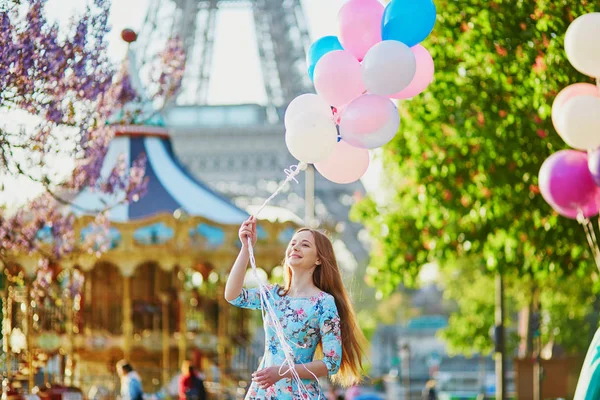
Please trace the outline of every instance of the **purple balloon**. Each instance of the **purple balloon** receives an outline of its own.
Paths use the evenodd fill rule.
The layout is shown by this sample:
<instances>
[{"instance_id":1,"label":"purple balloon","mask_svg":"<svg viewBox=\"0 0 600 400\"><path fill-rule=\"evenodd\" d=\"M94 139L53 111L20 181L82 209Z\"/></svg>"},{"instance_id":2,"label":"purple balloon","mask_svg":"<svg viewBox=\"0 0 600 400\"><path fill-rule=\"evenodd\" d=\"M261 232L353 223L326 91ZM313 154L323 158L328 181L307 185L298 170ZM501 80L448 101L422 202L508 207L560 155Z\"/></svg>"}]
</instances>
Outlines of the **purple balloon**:
<instances>
[{"instance_id":1,"label":"purple balloon","mask_svg":"<svg viewBox=\"0 0 600 400\"><path fill-rule=\"evenodd\" d=\"M562 215L569 218L576 219L580 210L586 218L597 214L600 197L598 189L588 168L588 158L586 153L573 150L561 150L551 155L543 164L539 173L539 182L540 192L549 205Z\"/></svg>"},{"instance_id":2,"label":"purple balloon","mask_svg":"<svg viewBox=\"0 0 600 400\"><path fill-rule=\"evenodd\" d=\"M597 186L600 186L600 149L596 149L596 150L588 152L588 167L591 174Z\"/></svg>"}]
</instances>

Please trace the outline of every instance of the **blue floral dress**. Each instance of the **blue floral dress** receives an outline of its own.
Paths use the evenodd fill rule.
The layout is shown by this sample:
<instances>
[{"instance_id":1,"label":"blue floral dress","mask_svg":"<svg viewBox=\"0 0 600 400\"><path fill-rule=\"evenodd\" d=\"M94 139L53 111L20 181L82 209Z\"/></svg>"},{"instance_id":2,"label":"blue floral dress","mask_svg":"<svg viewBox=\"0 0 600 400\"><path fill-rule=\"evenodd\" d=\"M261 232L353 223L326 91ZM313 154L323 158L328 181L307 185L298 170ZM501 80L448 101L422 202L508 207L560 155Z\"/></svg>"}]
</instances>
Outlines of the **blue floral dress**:
<instances>
[{"instance_id":1,"label":"blue floral dress","mask_svg":"<svg viewBox=\"0 0 600 400\"><path fill-rule=\"evenodd\" d=\"M327 293L323 292L313 297L296 298L279 295L280 286L270 285L267 289L270 301L278 317L289 345L293 351L296 364L312 362L318 343L322 343L323 360L331 376L339 371L342 355L340 320L334 297ZM299 392L296 382L289 378L283 378L266 390L260 389L255 382L252 383L244 399L251 400L265 399L290 400L303 399ZM265 353L257 370L272 366L279 366L283 364L285 356L278 338L273 327L265 321ZM230 303L239 307L253 309L261 309L261 304L258 289L243 289L240 295ZM316 379L303 379L304 384L310 395L307 399L314 400L326 399Z\"/></svg>"}]
</instances>

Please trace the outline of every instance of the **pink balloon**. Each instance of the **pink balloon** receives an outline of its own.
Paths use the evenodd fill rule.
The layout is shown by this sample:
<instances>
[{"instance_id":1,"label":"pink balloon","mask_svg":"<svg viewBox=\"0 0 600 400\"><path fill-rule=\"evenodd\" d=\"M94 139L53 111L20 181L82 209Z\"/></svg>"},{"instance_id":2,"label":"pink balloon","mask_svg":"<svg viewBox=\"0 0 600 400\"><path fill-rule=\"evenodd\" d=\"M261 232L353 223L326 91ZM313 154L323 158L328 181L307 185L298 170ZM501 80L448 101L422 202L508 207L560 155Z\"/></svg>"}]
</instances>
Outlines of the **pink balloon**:
<instances>
[{"instance_id":1,"label":"pink balloon","mask_svg":"<svg viewBox=\"0 0 600 400\"><path fill-rule=\"evenodd\" d=\"M349 51L361 62L369 49L375 44L382 40L381 23L385 7L377 0L349 0L340 10L338 14L339 38L344 49Z\"/></svg>"},{"instance_id":2,"label":"pink balloon","mask_svg":"<svg viewBox=\"0 0 600 400\"><path fill-rule=\"evenodd\" d=\"M577 83L568 86L559 92L552 105L552 122L558 134L562 135L562 113L567 102L574 97L583 96L592 96L599 97L600 95L598 89L595 85L587 83Z\"/></svg>"},{"instance_id":3,"label":"pink balloon","mask_svg":"<svg viewBox=\"0 0 600 400\"><path fill-rule=\"evenodd\" d=\"M394 137L398 130L400 123L400 117L397 109L394 103L386 97L370 94L366 94L361 96L350 103L345 109L342 114L340 124L340 134L343 140L356 147L372 149L385 145Z\"/></svg>"},{"instance_id":4,"label":"pink balloon","mask_svg":"<svg viewBox=\"0 0 600 400\"><path fill-rule=\"evenodd\" d=\"M423 92L433 80L435 67L432 57L426 48L419 44L411 48L411 50L415 56L416 60L416 73L408 86L401 91L388 97L396 99L405 99L413 97Z\"/></svg>"},{"instance_id":5,"label":"pink balloon","mask_svg":"<svg viewBox=\"0 0 600 400\"><path fill-rule=\"evenodd\" d=\"M368 150L354 147L342 140L336 144L332 154L329 158L324 161L313 164L322 176L335 183L344 184L355 182L363 176L369 166L370 158Z\"/></svg>"},{"instance_id":6,"label":"pink balloon","mask_svg":"<svg viewBox=\"0 0 600 400\"><path fill-rule=\"evenodd\" d=\"M365 91L365 87L362 78L361 66L358 60L348 51L337 50L327 53L320 59L316 65L314 73L314 84L317 93L331 105L337 107L344 106L359 96Z\"/></svg>"},{"instance_id":7,"label":"pink balloon","mask_svg":"<svg viewBox=\"0 0 600 400\"><path fill-rule=\"evenodd\" d=\"M579 211L583 212L584 216L592 216L598 213L598 188L595 184L588 167L588 153L567 149L558 151L547 158L542 165L539 172L539 188L542 195L548 204L563 216L575 219Z\"/></svg>"},{"instance_id":8,"label":"pink balloon","mask_svg":"<svg viewBox=\"0 0 600 400\"><path fill-rule=\"evenodd\" d=\"M579 213L580 211L586 219L597 215L599 211L600 201L600 189L596 189L596 195L587 203L581 207L560 207L553 203L549 203L552 208L561 215L568 218L573 219L578 219Z\"/></svg>"},{"instance_id":9,"label":"pink balloon","mask_svg":"<svg viewBox=\"0 0 600 400\"><path fill-rule=\"evenodd\" d=\"M371 94L365 94L351 103L343 112L342 117L346 122L350 131L355 134L365 134L378 129L384 125L389 118L389 103L394 104L385 97Z\"/></svg>"}]
</instances>

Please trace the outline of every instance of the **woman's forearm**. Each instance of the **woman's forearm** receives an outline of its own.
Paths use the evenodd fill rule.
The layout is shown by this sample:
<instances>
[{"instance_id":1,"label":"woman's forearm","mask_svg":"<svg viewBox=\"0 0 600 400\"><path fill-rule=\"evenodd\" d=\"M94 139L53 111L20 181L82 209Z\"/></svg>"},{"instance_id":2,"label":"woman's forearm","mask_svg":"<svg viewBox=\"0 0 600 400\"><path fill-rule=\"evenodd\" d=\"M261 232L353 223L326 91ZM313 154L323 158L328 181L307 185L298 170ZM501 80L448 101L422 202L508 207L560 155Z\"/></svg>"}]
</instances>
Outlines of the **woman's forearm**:
<instances>
[{"instance_id":1,"label":"woman's forearm","mask_svg":"<svg viewBox=\"0 0 600 400\"><path fill-rule=\"evenodd\" d=\"M316 360L308 363L302 364L295 364L295 369L298 375L302 379L313 379L328 376L329 372L324 362L320 360ZM292 374L289 370L284 373L283 377L288 378L292 378Z\"/></svg>"},{"instance_id":2,"label":"woman's forearm","mask_svg":"<svg viewBox=\"0 0 600 400\"><path fill-rule=\"evenodd\" d=\"M226 283L224 294L224 296L227 301L231 301L237 298L240 294L242 290L246 271L249 260L249 251L247 245L243 245L233 265Z\"/></svg>"}]
</instances>

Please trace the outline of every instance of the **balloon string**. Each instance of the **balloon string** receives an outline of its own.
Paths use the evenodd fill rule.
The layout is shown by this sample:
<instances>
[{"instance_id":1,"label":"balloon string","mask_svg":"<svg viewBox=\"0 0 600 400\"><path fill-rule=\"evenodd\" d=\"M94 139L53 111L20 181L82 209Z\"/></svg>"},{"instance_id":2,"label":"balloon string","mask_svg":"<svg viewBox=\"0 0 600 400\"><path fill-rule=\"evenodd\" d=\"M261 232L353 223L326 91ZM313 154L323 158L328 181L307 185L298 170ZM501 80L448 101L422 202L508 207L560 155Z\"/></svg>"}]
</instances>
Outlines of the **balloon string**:
<instances>
[{"instance_id":1,"label":"balloon string","mask_svg":"<svg viewBox=\"0 0 600 400\"><path fill-rule=\"evenodd\" d=\"M593 225L589 219L584 217L582 210L578 210L577 220L582 226L586 235L586 238L591 251L592 251L592 255L598 269L600 270L600 249L598 245L597 239Z\"/></svg>"},{"instance_id":2,"label":"balloon string","mask_svg":"<svg viewBox=\"0 0 600 400\"><path fill-rule=\"evenodd\" d=\"M600 271L600 248L598 244L596 233L593 225L591 221L589 220L588 219L587 224L588 230L590 234L594 248L596 252L596 263Z\"/></svg>"},{"instance_id":3,"label":"balloon string","mask_svg":"<svg viewBox=\"0 0 600 400\"><path fill-rule=\"evenodd\" d=\"M287 177L271 195L270 197L266 199L256 213L253 214L257 218L260 213L272 199L276 197L287 184L293 180L294 182L298 183L295 177L303 170L307 169L307 164L301 161L298 165L294 165L289 167L288 169L284 169L284 173L286 173Z\"/></svg>"},{"instance_id":4,"label":"balloon string","mask_svg":"<svg viewBox=\"0 0 600 400\"><path fill-rule=\"evenodd\" d=\"M302 399L309 399L311 395L308 389L300 377L295 367L296 362L294 357L294 353L285 334L280 321L269 298L270 294L267 289L266 283L262 281L258 275L252 240L249 236L247 239L249 254L249 258L255 280L258 284L259 293L261 304L261 310L263 318L274 330L283 350L285 359L278 372L281 377L290 372L292 381L296 382L298 391ZM297 165L293 165L283 171L288 176L271 195L270 197L266 199L254 215L256 218L260 213L273 198L278 195L289 182L293 181L298 183L296 176L303 170L307 169L307 163L301 162ZM317 381L319 379L314 373L304 366L304 367ZM319 389L319 398L321 397L320 388ZM297 344L293 343L297 346L302 347Z\"/></svg>"}]
</instances>

